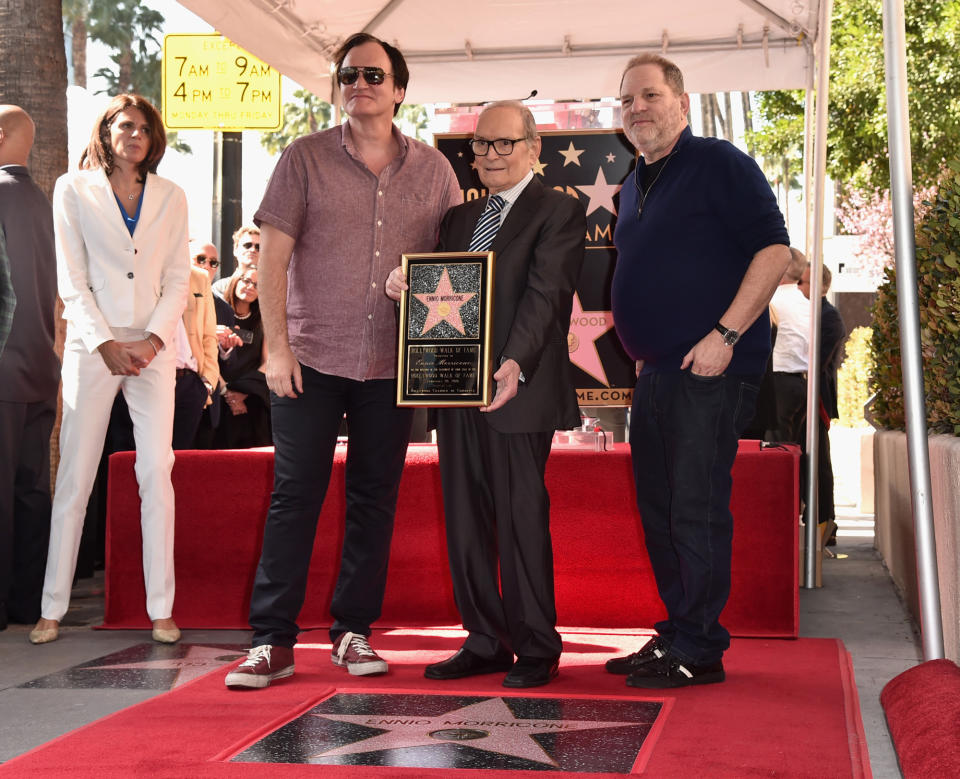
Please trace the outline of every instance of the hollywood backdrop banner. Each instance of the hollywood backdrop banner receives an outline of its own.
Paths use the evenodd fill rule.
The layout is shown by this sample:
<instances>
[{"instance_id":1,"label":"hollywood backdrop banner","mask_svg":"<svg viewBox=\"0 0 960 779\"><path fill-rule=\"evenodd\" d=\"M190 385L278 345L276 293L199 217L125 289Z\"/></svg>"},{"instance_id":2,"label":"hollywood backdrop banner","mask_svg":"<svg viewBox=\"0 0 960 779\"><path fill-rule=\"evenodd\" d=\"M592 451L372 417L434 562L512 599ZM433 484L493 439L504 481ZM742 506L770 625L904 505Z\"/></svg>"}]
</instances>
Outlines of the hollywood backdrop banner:
<instances>
[{"instance_id":1,"label":"hollywood backdrop banner","mask_svg":"<svg viewBox=\"0 0 960 779\"><path fill-rule=\"evenodd\" d=\"M616 258L613 237L621 185L628 184L635 157L633 150L621 131L609 130L542 131L542 150L534 172L544 183L583 202L587 217L585 258L573 303L568 344L580 406L630 406L635 380L634 363L628 358L615 333L610 303L610 289ZM467 145L471 135L459 133L435 135L435 145L451 162L461 187L465 201L485 197L487 192L480 182L474 167L474 157Z\"/></svg>"}]
</instances>

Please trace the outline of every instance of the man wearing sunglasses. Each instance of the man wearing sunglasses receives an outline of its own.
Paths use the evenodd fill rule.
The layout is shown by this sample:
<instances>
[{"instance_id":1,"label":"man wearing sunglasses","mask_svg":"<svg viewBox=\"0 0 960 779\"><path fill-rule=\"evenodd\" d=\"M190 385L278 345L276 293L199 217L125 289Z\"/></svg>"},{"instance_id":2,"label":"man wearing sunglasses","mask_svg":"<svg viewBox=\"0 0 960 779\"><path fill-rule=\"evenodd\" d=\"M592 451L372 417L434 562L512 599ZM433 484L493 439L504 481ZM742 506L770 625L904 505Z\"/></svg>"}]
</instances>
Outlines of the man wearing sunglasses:
<instances>
[{"instance_id":1,"label":"man wearing sunglasses","mask_svg":"<svg viewBox=\"0 0 960 779\"><path fill-rule=\"evenodd\" d=\"M346 514L341 566L331 605L332 662L354 675L383 674L388 666L368 644L371 628L381 611L396 501L412 420L412 410L395 407L397 323L394 304L384 293L384 281L404 252L433 251L442 215L463 198L451 167L438 151L402 135L392 122L407 87L408 69L399 50L363 32L349 38L334 55L347 123L294 140L282 154L254 220L260 227L259 292L267 349L266 376L271 394L276 478L249 610L254 644L246 661L225 678L230 688L260 688L293 673L298 614L302 606L317 522L329 481L338 431L346 415L349 437L346 471Z\"/></svg>"},{"instance_id":2,"label":"man wearing sunglasses","mask_svg":"<svg viewBox=\"0 0 960 779\"><path fill-rule=\"evenodd\" d=\"M251 269L258 267L260 251L260 229L255 225L243 225L232 235L234 244L233 251L237 264L236 272L242 274ZM213 283L212 287L214 294L222 299L230 282L230 277L226 276ZM214 258L219 263L220 259Z\"/></svg>"},{"instance_id":3,"label":"man wearing sunglasses","mask_svg":"<svg viewBox=\"0 0 960 779\"><path fill-rule=\"evenodd\" d=\"M189 293L186 307L175 334L176 364L176 375L173 449L193 449L203 410L212 404L214 391L219 383L218 342L214 297L209 285L219 263L216 247L191 240L190 251L192 262Z\"/></svg>"},{"instance_id":4,"label":"man wearing sunglasses","mask_svg":"<svg viewBox=\"0 0 960 779\"><path fill-rule=\"evenodd\" d=\"M567 345L573 294L584 257L585 211L578 199L543 186L532 171L542 147L532 112L517 101L489 104L480 115L471 145L479 177L491 196L452 209L441 226L439 251L492 250L496 255L492 355L500 365L494 376L497 391L489 407L439 409L436 416L447 538L455 600L468 636L461 649L448 659L425 667L426 678L446 680L505 671L504 687L532 687L547 684L557 673L562 644L557 630L548 495L543 477L554 431L576 426L580 422ZM407 286L400 267L388 279L387 294L397 297Z\"/></svg>"}]
</instances>

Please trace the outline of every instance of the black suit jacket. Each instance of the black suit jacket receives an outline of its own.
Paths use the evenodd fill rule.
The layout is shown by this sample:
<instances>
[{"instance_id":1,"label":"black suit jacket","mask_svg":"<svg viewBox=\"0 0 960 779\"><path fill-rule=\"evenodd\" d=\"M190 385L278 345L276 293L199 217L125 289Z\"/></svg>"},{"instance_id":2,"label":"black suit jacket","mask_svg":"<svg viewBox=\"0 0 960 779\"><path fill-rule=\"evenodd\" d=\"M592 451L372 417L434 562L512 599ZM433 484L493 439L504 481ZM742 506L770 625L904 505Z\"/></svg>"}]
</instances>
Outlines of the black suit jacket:
<instances>
[{"instance_id":1,"label":"black suit jacket","mask_svg":"<svg viewBox=\"0 0 960 779\"><path fill-rule=\"evenodd\" d=\"M495 255L494 321L492 350L495 367L504 359L513 359L520 365L525 381L520 384L517 395L499 410L483 415L492 428L502 433L526 433L568 429L581 424L572 380L567 341L573 295L584 257L586 221L583 205L576 198L545 187L534 177L514 203L491 245ZM441 223L438 251L466 251L487 199L478 199L450 209Z\"/></svg>"},{"instance_id":2,"label":"black suit jacket","mask_svg":"<svg viewBox=\"0 0 960 779\"><path fill-rule=\"evenodd\" d=\"M838 397L837 378L837 371L843 360L843 347L847 335L845 326L839 311L824 296L822 300L821 317L821 349L820 353L821 371L821 399L829 418L834 419L839 417L837 402Z\"/></svg>"}]
</instances>

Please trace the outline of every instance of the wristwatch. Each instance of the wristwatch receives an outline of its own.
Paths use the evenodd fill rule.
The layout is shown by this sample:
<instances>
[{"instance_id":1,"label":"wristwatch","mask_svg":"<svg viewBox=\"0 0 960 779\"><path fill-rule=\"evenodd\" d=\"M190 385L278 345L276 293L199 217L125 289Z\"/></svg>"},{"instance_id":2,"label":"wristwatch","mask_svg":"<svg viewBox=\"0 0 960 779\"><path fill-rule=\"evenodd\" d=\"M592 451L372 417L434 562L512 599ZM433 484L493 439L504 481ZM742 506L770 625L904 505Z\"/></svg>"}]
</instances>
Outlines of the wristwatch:
<instances>
[{"instance_id":1,"label":"wristwatch","mask_svg":"<svg viewBox=\"0 0 960 779\"><path fill-rule=\"evenodd\" d=\"M717 321L715 328L721 335L725 344L730 347L733 347L738 341L740 337L740 333L735 330L727 328Z\"/></svg>"}]
</instances>

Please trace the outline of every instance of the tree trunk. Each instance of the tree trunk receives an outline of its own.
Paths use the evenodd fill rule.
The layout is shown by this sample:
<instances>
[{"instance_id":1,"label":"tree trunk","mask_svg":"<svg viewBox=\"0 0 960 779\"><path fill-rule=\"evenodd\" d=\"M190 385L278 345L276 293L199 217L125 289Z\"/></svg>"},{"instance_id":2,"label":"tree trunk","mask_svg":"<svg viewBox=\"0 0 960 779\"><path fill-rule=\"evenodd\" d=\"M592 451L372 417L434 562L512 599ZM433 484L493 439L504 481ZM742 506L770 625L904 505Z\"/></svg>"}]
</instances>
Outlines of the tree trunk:
<instances>
[{"instance_id":1,"label":"tree trunk","mask_svg":"<svg viewBox=\"0 0 960 779\"><path fill-rule=\"evenodd\" d=\"M67 170L67 146L66 63L60 0L5 0L0 6L0 104L15 104L26 110L36 123L36 138L28 163L34 182L50 197L57 178ZM58 417L51 440L51 481L58 465L59 410L60 402L58 398ZM66 323L61 319L62 305L58 299L56 317L57 337L56 348L62 358Z\"/></svg>"},{"instance_id":2,"label":"tree trunk","mask_svg":"<svg viewBox=\"0 0 960 779\"><path fill-rule=\"evenodd\" d=\"M701 94L701 114L703 127L702 134L706 137L714 137L717 135L716 128L716 116L714 108L716 100L714 94L710 93Z\"/></svg>"},{"instance_id":3,"label":"tree trunk","mask_svg":"<svg viewBox=\"0 0 960 779\"><path fill-rule=\"evenodd\" d=\"M86 88L87 84L87 67L86 58L87 38L86 19L78 18L72 23L71 30L72 36L71 61L74 76L73 81L74 85Z\"/></svg>"},{"instance_id":4,"label":"tree trunk","mask_svg":"<svg viewBox=\"0 0 960 779\"><path fill-rule=\"evenodd\" d=\"M752 109L749 92L741 92L741 104L743 116L745 136L747 140L747 146L748 152L751 157L755 156L756 150L755 145L751 139L751 133L753 132L752 113Z\"/></svg>"},{"instance_id":5,"label":"tree trunk","mask_svg":"<svg viewBox=\"0 0 960 779\"><path fill-rule=\"evenodd\" d=\"M119 93L128 93L133 91L133 60L132 53L128 48L121 51L118 64L119 68L118 73L118 87Z\"/></svg>"},{"instance_id":6,"label":"tree trunk","mask_svg":"<svg viewBox=\"0 0 960 779\"><path fill-rule=\"evenodd\" d=\"M730 92L723 92L724 106L724 111L725 119L723 123L724 138L732 143L734 139L733 118L731 98Z\"/></svg>"},{"instance_id":7,"label":"tree trunk","mask_svg":"<svg viewBox=\"0 0 960 779\"><path fill-rule=\"evenodd\" d=\"M791 190L790 165L789 158L785 155L782 159L782 175L784 183L784 190L785 194L783 204L783 208L784 220L787 225L789 230L789 202Z\"/></svg>"}]
</instances>

